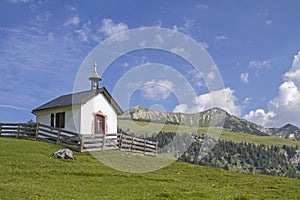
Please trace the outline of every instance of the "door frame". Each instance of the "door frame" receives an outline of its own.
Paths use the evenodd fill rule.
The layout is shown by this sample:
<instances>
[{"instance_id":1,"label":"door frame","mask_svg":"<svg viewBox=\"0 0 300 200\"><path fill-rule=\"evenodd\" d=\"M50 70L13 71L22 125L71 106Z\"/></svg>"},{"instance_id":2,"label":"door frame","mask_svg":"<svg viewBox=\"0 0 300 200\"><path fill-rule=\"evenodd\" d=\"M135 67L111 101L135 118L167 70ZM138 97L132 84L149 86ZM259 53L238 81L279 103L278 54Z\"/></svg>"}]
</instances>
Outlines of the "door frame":
<instances>
[{"instance_id":1,"label":"door frame","mask_svg":"<svg viewBox=\"0 0 300 200\"><path fill-rule=\"evenodd\" d=\"M97 133L96 132L96 116L102 116L100 117L104 118L104 125L103 129L104 127L103 133L105 134L109 133L106 131L108 131L107 118L108 118L107 115L106 115L100 110L94 113L93 114L93 121L92 125L93 123L92 128L93 129L92 132L94 134L99 134Z\"/></svg>"}]
</instances>

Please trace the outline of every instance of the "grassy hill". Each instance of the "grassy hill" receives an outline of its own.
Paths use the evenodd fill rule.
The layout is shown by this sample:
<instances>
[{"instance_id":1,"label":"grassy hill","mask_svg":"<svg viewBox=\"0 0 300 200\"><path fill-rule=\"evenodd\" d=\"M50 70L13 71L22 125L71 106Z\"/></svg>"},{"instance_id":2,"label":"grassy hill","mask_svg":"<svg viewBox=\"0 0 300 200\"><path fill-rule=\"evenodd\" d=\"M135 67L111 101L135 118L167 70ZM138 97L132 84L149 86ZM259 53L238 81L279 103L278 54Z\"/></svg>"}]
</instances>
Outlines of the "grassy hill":
<instances>
[{"instance_id":1,"label":"grassy hill","mask_svg":"<svg viewBox=\"0 0 300 200\"><path fill-rule=\"evenodd\" d=\"M298 190L300 187L300 181L295 179L276 177L261 175L251 175L246 173L230 172L219 169L208 168L179 162L175 162L167 167L160 170L148 173L134 174L120 172L105 166L88 153L76 153L77 159L74 161L62 160L50 158L49 155L60 148L58 146L38 141L4 138L0 138L0 199L300 199L300 194ZM143 157L140 157L142 163Z\"/></svg>"}]
</instances>

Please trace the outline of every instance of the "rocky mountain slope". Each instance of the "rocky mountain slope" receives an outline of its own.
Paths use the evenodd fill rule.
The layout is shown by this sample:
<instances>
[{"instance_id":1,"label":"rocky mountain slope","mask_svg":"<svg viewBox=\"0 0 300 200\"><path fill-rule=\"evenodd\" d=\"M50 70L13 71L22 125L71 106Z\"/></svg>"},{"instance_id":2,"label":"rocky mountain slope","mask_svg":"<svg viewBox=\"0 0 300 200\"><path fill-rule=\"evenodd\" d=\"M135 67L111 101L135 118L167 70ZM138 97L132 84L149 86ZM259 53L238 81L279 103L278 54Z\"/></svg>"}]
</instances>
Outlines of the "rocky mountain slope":
<instances>
[{"instance_id":1,"label":"rocky mountain slope","mask_svg":"<svg viewBox=\"0 0 300 200\"><path fill-rule=\"evenodd\" d=\"M300 129L297 127L291 124L286 124L286 125L280 128L265 128L265 132L269 134L270 135L278 136L284 138L292 139L296 140L300 140Z\"/></svg>"},{"instance_id":2,"label":"rocky mountain slope","mask_svg":"<svg viewBox=\"0 0 300 200\"><path fill-rule=\"evenodd\" d=\"M261 126L256 124L229 114L229 113L219 108L214 108L201 112L193 114L174 113L151 110L145 108L141 106L137 106L132 108L125 111L123 115L119 116L118 115L118 119L125 120L132 120L150 122L157 123L176 124L185 126L204 127L212 126L215 127L222 127L237 132L242 132L255 135L271 135L278 136L291 139L295 139L300 140L300 129L294 125L288 124L280 128L265 128Z\"/></svg>"},{"instance_id":3,"label":"rocky mountain slope","mask_svg":"<svg viewBox=\"0 0 300 200\"><path fill-rule=\"evenodd\" d=\"M123 115L122 115L117 118L122 119L130 119L138 121L154 122L157 123L175 124L187 126L193 126L208 127L210 123L213 123L213 126L223 126L222 124L224 120L224 115L226 115L225 111L218 108L213 108L204 112L192 114L174 113L164 112L152 110L149 110L141 106L136 106L136 107L126 110Z\"/></svg>"}]
</instances>

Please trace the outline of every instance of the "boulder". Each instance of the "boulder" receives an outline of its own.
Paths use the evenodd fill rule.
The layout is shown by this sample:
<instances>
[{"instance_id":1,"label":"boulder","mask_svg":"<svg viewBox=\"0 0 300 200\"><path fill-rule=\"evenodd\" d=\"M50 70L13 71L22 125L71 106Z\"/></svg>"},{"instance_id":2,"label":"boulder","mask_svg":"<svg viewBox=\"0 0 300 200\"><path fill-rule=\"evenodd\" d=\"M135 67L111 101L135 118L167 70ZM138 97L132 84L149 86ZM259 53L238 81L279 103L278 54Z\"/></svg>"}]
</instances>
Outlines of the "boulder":
<instances>
[{"instance_id":1,"label":"boulder","mask_svg":"<svg viewBox=\"0 0 300 200\"><path fill-rule=\"evenodd\" d=\"M53 155L55 158L72 159L73 161L75 158L75 156L71 150L64 148L66 149L61 149L55 152Z\"/></svg>"}]
</instances>

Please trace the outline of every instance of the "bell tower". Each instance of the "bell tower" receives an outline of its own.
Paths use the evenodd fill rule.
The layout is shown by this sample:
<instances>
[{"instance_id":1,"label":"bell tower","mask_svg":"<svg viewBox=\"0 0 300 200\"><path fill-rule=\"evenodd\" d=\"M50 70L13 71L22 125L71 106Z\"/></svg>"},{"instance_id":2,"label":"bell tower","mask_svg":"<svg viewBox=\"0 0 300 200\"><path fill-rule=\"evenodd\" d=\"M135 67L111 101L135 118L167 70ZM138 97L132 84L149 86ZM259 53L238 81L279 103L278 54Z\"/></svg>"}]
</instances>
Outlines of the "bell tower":
<instances>
[{"instance_id":1,"label":"bell tower","mask_svg":"<svg viewBox=\"0 0 300 200\"><path fill-rule=\"evenodd\" d=\"M89 79L91 82L91 90L97 90L99 87L99 81L101 81L101 79L97 72L97 65L95 60L94 67L94 71L93 75L89 77Z\"/></svg>"}]
</instances>

